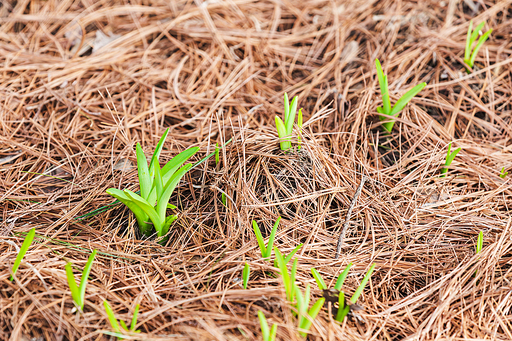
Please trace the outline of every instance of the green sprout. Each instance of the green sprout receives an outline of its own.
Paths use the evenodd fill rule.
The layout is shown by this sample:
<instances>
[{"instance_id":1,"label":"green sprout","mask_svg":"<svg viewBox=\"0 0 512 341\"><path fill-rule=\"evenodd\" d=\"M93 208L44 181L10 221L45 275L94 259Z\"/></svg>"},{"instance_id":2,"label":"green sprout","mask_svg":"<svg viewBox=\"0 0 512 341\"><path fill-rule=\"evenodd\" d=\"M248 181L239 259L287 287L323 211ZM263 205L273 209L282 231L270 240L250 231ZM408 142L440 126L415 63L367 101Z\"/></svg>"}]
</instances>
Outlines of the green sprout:
<instances>
[{"instance_id":1,"label":"green sprout","mask_svg":"<svg viewBox=\"0 0 512 341\"><path fill-rule=\"evenodd\" d=\"M500 172L500 178L505 179L505 178L508 174L508 172L505 172L505 167L502 167L501 171Z\"/></svg>"},{"instance_id":2,"label":"green sprout","mask_svg":"<svg viewBox=\"0 0 512 341\"><path fill-rule=\"evenodd\" d=\"M34 238L35 234L35 228L32 228L27 234L16 258L13 265L12 269L12 273L10 277L10 281L14 281L14 276L16 273L21 263L21 262L29 248Z\"/></svg>"},{"instance_id":3,"label":"green sprout","mask_svg":"<svg viewBox=\"0 0 512 341\"><path fill-rule=\"evenodd\" d=\"M222 192L221 195L221 201L226 208L227 206L227 201L225 193Z\"/></svg>"},{"instance_id":4,"label":"green sprout","mask_svg":"<svg viewBox=\"0 0 512 341\"><path fill-rule=\"evenodd\" d=\"M475 60L479 50L491 34L493 30L491 29L486 32L479 38L477 43L472 53L471 51L471 47L476 40L480 32L485 24L485 21L481 23L472 31L473 21L471 20L469 24L467 35L465 51L464 56L464 62L469 68L466 68L467 73L470 73L470 68L472 69L474 65Z\"/></svg>"},{"instance_id":5,"label":"green sprout","mask_svg":"<svg viewBox=\"0 0 512 341\"><path fill-rule=\"evenodd\" d=\"M136 305L133 315L130 327L129 329L123 320L120 320L118 324L118 322L107 300L104 300L103 302L105 309L108 318L112 328L115 333L123 333L119 325L120 322L122 328L127 332L140 333L140 330L135 330L136 325L138 316L139 308L139 304ZM123 339L122 335L117 337L120 339Z\"/></svg>"},{"instance_id":6,"label":"green sprout","mask_svg":"<svg viewBox=\"0 0 512 341\"><path fill-rule=\"evenodd\" d=\"M277 328L277 324L274 323L270 329L269 329L267 321L265 316L263 312L259 310L258 311L258 318L259 318L263 341L275 341L276 339Z\"/></svg>"},{"instance_id":7,"label":"green sprout","mask_svg":"<svg viewBox=\"0 0 512 341\"><path fill-rule=\"evenodd\" d=\"M309 330L314 320L320 311L324 304L325 300L323 297L316 301L311 308L308 310L310 298L310 286L308 283L304 296L298 286L294 284L294 292L297 300L298 322L299 332L302 337L306 337Z\"/></svg>"},{"instance_id":8,"label":"green sprout","mask_svg":"<svg viewBox=\"0 0 512 341\"><path fill-rule=\"evenodd\" d=\"M272 229L267 246L265 246L264 239L260 229L257 224L254 220L252 221L253 229L255 233L260 250L263 259L266 260L270 260L271 252L272 254L273 245L278 226L281 219L281 217L278 217Z\"/></svg>"},{"instance_id":9,"label":"green sprout","mask_svg":"<svg viewBox=\"0 0 512 341\"><path fill-rule=\"evenodd\" d=\"M158 238L166 235L172 222L178 217L174 215L166 216L166 212L167 208L175 209L176 207L168 203L170 198L177 185L186 172L191 169L192 164L187 164L181 167L185 162L199 150L199 147L191 148L184 151L176 156L161 169L158 159L163 147L164 141L170 129L167 129L157 145L148 169L147 159L139 143L137 143L136 150L138 174L140 186L140 195L137 194L127 189L123 191L113 188L108 189L107 193L111 195L126 205L135 215L141 232L147 236L153 235L153 228L156 230Z\"/></svg>"},{"instance_id":10,"label":"green sprout","mask_svg":"<svg viewBox=\"0 0 512 341\"><path fill-rule=\"evenodd\" d=\"M483 247L483 231L480 231L478 236L476 248L476 254L479 254L481 251Z\"/></svg>"},{"instance_id":11,"label":"green sprout","mask_svg":"<svg viewBox=\"0 0 512 341\"><path fill-rule=\"evenodd\" d=\"M220 162L220 156L219 152L220 150L219 145L220 144L216 143L215 152L215 162L217 166Z\"/></svg>"},{"instance_id":12,"label":"green sprout","mask_svg":"<svg viewBox=\"0 0 512 341\"><path fill-rule=\"evenodd\" d=\"M382 121L388 121L381 124L385 132L390 133L392 130L395 123L395 117L398 117L399 112L405 107L410 100L414 97L426 86L425 82L419 84L414 87L407 92L397 101L393 107L391 106L388 88L388 84L387 75L384 75L380 62L377 58L375 62L376 64L377 74L380 87L383 106L377 108L377 112L380 114L379 119Z\"/></svg>"},{"instance_id":13,"label":"green sprout","mask_svg":"<svg viewBox=\"0 0 512 341\"><path fill-rule=\"evenodd\" d=\"M288 272L287 263L285 259L277 247L274 247L276 257L276 261L282 278L285 289L286 294L288 302L293 302L295 295L295 282L297 266L298 261L295 258L292 268L291 272L292 273Z\"/></svg>"},{"instance_id":14,"label":"green sprout","mask_svg":"<svg viewBox=\"0 0 512 341\"><path fill-rule=\"evenodd\" d=\"M452 153L451 150L451 146L452 142L451 141L448 145L447 155L446 158L445 165L441 170L441 177L445 177L449 167L455 158L458 153L459 153L461 149L460 147L455 150Z\"/></svg>"},{"instance_id":15,"label":"green sprout","mask_svg":"<svg viewBox=\"0 0 512 341\"><path fill-rule=\"evenodd\" d=\"M287 93L285 93L284 96L284 122L280 117L276 116L275 119L276 127L280 141L280 147L282 151L286 151L291 148L291 137L293 130L293 125L295 121L295 117L297 112L297 101L299 97L295 96L290 105ZM302 109L300 109L299 112L298 124L299 128L302 128ZM300 138L299 141L300 144Z\"/></svg>"},{"instance_id":16,"label":"green sprout","mask_svg":"<svg viewBox=\"0 0 512 341\"><path fill-rule=\"evenodd\" d=\"M65 267L67 279L73 300L76 305L80 311L83 311L85 300L85 295L86 287L88 279L97 250L95 248L88 259L83 271L79 287L77 285L75 281L71 264L68 262Z\"/></svg>"},{"instance_id":17,"label":"green sprout","mask_svg":"<svg viewBox=\"0 0 512 341\"><path fill-rule=\"evenodd\" d=\"M245 265L242 274L243 284L243 288L246 289L247 289L247 286L250 274L250 267L248 263L245 263Z\"/></svg>"},{"instance_id":18,"label":"green sprout","mask_svg":"<svg viewBox=\"0 0 512 341\"><path fill-rule=\"evenodd\" d=\"M328 297L333 295L338 295L338 303L339 305L335 320L339 322L343 322L343 319L347 316L351 309L351 305L355 304L357 300L362 293L370 278L374 270L375 264L372 264L369 270L366 274L356 291L351 298L348 304L345 299L345 295L341 288L345 280L352 265L352 263L349 263L343 272L339 275L335 285L333 289L328 289L328 288L319 272L314 268L311 269L312 274L320 290L324 290L324 297Z\"/></svg>"}]
</instances>

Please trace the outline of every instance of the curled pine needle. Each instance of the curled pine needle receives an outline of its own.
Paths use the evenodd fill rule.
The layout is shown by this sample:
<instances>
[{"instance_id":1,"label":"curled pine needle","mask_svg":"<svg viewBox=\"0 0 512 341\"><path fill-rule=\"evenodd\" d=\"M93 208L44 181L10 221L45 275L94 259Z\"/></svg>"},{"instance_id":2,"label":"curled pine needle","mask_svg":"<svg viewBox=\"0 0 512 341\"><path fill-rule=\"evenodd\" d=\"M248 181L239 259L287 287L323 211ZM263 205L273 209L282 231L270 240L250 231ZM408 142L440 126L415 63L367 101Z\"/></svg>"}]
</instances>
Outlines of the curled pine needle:
<instances>
[{"instance_id":1,"label":"curled pine needle","mask_svg":"<svg viewBox=\"0 0 512 341\"><path fill-rule=\"evenodd\" d=\"M35 228L32 228L27 234L15 260L12 269L12 273L9 279L12 281L14 280L14 276L16 273L21 263L21 262L29 248L34 238L35 234Z\"/></svg>"}]
</instances>

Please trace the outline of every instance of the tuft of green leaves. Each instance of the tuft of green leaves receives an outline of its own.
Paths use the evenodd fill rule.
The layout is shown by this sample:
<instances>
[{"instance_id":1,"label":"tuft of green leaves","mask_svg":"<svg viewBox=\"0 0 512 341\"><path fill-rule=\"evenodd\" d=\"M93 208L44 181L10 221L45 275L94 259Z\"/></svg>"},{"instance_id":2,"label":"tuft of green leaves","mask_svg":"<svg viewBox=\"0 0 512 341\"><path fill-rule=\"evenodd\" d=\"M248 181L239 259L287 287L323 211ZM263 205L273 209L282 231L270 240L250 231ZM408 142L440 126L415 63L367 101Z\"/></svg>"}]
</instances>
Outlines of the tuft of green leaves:
<instances>
[{"instance_id":1,"label":"tuft of green leaves","mask_svg":"<svg viewBox=\"0 0 512 341\"><path fill-rule=\"evenodd\" d=\"M138 316L139 308L139 304L136 305L133 315L131 323L130 328L128 328L124 321L120 320L118 324L118 322L113 311L110 306L107 300L104 300L103 302L106 313L112 328L115 333L123 333L119 325L120 323L125 332L129 332L136 333L140 333L140 330L135 330L136 325ZM123 339L122 335L117 337L120 339Z\"/></svg>"},{"instance_id":2,"label":"tuft of green leaves","mask_svg":"<svg viewBox=\"0 0 512 341\"><path fill-rule=\"evenodd\" d=\"M424 82L417 85L404 94L395 104L392 108L391 106L389 94L387 75L384 75L380 62L377 58L375 62L376 64L377 74L382 98L383 106L377 108L377 112L381 114L378 118L382 121L387 121L382 124L384 132L390 133L392 130L395 123L395 119L399 113L407 104L413 98L427 85Z\"/></svg>"},{"instance_id":3,"label":"tuft of green leaves","mask_svg":"<svg viewBox=\"0 0 512 341\"><path fill-rule=\"evenodd\" d=\"M68 282L72 297L74 302L82 313L85 301L85 295L86 287L88 279L97 250L95 248L88 259L84 268L79 286L76 284L71 264L68 262L65 267Z\"/></svg>"},{"instance_id":4,"label":"tuft of green leaves","mask_svg":"<svg viewBox=\"0 0 512 341\"><path fill-rule=\"evenodd\" d=\"M286 151L291 148L291 137L293 130L293 126L297 112L297 105L298 97L296 96L293 98L291 103L289 103L289 98L286 92L284 95L284 122L280 117L276 116L275 119L276 127L280 141L280 146L281 150ZM298 125L301 129L303 124L302 119L302 107L299 111ZM299 137L299 150L300 148L300 135Z\"/></svg>"},{"instance_id":5,"label":"tuft of green leaves","mask_svg":"<svg viewBox=\"0 0 512 341\"><path fill-rule=\"evenodd\" d=\"M264 239L260 229L257 224L254 220L252 221L253 229L255 233L260 250L263 259L268 260L270 260L276 233L277 232L277 228L282 217L278 217L273 227L269 238L268 244L266 247L265 244Z\"/></svg>"},{"instance_id":6,"label":"tuft of green leaves","mask_svg":"<svg viewBox=\"0 0 512 341\"><path fill-rule=\"evenodd\" d=\"M135 215L141 232L147 236L152 235L155 229L158 237L162 237L167 234L170 226L177 216L173 215L167 216L166 213L167 208L175 209L176 207L168 203L174 190L181 179L192 166L192 164L182 165L199 150L199 147L190 148L179 154L172 159L162 168L160 168L159 160L159 156L162 150L164 141L168 134L169 129L167 129L159 142L148 166L146 157L139 143L137 143L136 149L138 173L140 188L140 195L126 189L124 191L114 188L107 189L107 193L111 195L126 205Z\"/></svg>"},{"instance_id":7,"label":"tuft of green leaves","mask_svg":"<svg viewBox=\"0 0 512 341\"><path fill-rule=\"evenodd\" d=\"M500 172L500 178L505 179L505 178L508 174L509 173L505 171L505 167L502 167L501 171Z\"/></svg>"},{"instance_id":8,"label":"tuft of green leaves","mask_svg":"<svg viewBox=\"0 0 512 341\"><path fill-rule=\"evenodd\" d=\"M270 329L269 329L267 321L265 316L263 312L259 310L258 311L258 318L259 318L263 341L275 341L276 339L277 328L277 324L274 323Z\"/></svg>"},{"instance_id":9,"label":"tuft of green leaves","mask_svg":"<svg viewBox=\"0 0 512 341\"><path fill-rule=\"evenodd\" d=\"M288 263L285 258L282 254L277 247L274 247L275 254L276 256L276 260L280 274L282 278L285 289L286 294L288 302L293 302L295 295L295 282L297 266L298 262L296 258L292 266L291 272L288 271L287 264Z\"/></svg>"},{"instance_id":10,"label":"tuft of green leaves","mask_svg":"<svg viewBox=\"0 0 512 341\"><path fill-rule=\"evenodd\" d=\"M14 276L16 273L21 263L21 262L29 248L34 238L35 234L35 228L32 228L27 234L16 258L13 265L12 269L12 273L10 277L10 281L14 281Z\"/></svg>"},{"instance_id":11,"label":"tuft of green leaves","mask_svg":"<svg viewBox=\"0 0 512 341\"><path fill-rule=\"evenodd\" d=\"M479 50L491 34L493 30L491 29L481 35L475 47L472 52L471 48L473 44L476 40L480 32L485 24L485 21L481 23L473 30L472 29L473 25L473 21L471 20L468 27L464 58L464 63L470 68L466 68L467 73L469 74L474 65L475 60Z\"/></svg>"},{"instance_id":12,"label":"tuft of green leaves","mask_svg":"<svg viewBox=\"0 0 512 341\"><path fill-rule=\"evenodd\" d=\"M451 141L448 145L447 155L446 158L444 167L441 170L441 177L445 177L449 167L455 158L457 154L461 151L461 148L460 147L455 150L452 153L451 151L451 147L452 143Z\"/></svg>"},{"instance_id":13,"label":"tuft of green leaves","mask_svg":"<svg viewBox=\"0 0 512 341\"><path fill-rule=\"evenodd\" d=\"M248 263L245 263L245 264L244 268L242 272L243 286L244 289L247 289L247 286L250 274L250 267Z\"/></svg>"},{"instance_id":14,"label":"tuft of green leaves","mask_svg":"<svg viewBox=\"0 0 512 341\"><path fill-rule=\"evenodd\" d=\"M306 287L305 293L303 296L299 287L294 284L294 291L297 301L298 323L299 332L302 337L306 337L309 330L314 320L320 311L324 304L325 300L323 297L316 301L308 311L310 299L310 287L309 283Z\"/></svg>"}]
</instances>

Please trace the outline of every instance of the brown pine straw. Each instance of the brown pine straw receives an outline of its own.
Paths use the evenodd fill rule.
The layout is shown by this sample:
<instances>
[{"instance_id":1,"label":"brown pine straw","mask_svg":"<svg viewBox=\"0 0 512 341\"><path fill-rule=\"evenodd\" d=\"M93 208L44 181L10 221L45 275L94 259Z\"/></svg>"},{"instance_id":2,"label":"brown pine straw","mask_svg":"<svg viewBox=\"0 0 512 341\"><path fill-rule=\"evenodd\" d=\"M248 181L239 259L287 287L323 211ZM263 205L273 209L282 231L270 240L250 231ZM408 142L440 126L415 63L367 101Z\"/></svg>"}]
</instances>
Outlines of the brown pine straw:
<instances>
[{"instance_id":1,"label":"brown pine straw","mask_svg":"<svg viewBox=\"0 0 512 341\"><path fill-rule=\"evenodd\" d=\"M267 237L276 218L282 217L275 244L287 255L299 242L297 282L302 289L311 283L313 300L321 297L309 269L316 267L330 287L347 264L354 263L342 290L350 297L373 262L377 265L371 281L357 302L366 309L339 326L326 308L322 310L311 328L309 340L512 340L512 274L511 179L498 177L501 169L512 170L511 1L389 1L326 0L282 1L253 0L207 1L20 0L0 2L0 340L114 340L103 331L112 331L102 304L106 298L119 319L129 322L136 304L140 304L137 340L262 340L257 311L262 310L270 323L278 323L278 340L299 340L296 321L286 301L282 283L273 274L273 264L262 260L250 222L255 219ZM162 164L187 147L201 146L194 162L214 151L215 144L233 140L222 151L219 166L211 159L187 174L171 199L178 215L165 246L140 236L133 215L122 205L81 221L76 218L115 201L104 192L111 187L138 190L134 149L138 141L150 156L166 127L171 129L161 157ZM425 80L427 87L401 112L391 136L383 135L375 108L382 104L374 64L378 57L388 77L392 104L409 88ZM283 94L298 96L306 118L301 151L280 152L273 116L283 114ZM87 288L84 314L75 314L63 266L71 261L78 276L93 248L98 250ZM495 30L478 55L473 74L466 75L462 62L469 19ZM24 233L34 226L38 235L12 283L8 280L17 251L8 241L21 245ZM363 175L367 180L352 213L339 260L332 260L348 209ZM439 178L449 141L461 148L446 178ZM252 267L248 290L241 288L241 274L245 261ZM474 255L478 232L484 231L484 251ZM97 35L112 39L104 47L98 47ZM227 208L221 203L221 192L227 195Z\"/></svg>"}]
</instances>

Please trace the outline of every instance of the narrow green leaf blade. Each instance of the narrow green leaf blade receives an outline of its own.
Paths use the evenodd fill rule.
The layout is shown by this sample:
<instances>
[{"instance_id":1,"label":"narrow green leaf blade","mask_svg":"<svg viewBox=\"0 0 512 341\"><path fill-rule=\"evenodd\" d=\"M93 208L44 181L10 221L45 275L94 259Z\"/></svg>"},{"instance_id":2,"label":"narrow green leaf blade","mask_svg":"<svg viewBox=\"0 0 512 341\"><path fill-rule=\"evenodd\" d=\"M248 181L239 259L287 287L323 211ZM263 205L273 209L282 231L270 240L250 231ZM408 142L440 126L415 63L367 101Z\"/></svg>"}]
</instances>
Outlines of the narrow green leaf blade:
<instances>
[{"instance_id":1,"label":"narrow green leaf blade","mask_svg":"<svg viewBox=\"0 0 512 341\"><path fill-rule=\"evenodd\" d=\"M380 61L377 58L375 62L376 65L377 73L379 84L381 90L381 94L383 105L383 113L387 115L389 115L391 111L391 107L390 103L388 85L387 77L388 76L384 75Z\"/></svg>"},{"instance_id":2,"label":"narrow green leaf blade","mask_svg":"<svg viewBox=\"0 0 512 341\"><path fill-rule=\"evenodd\" d=\"M15 278L13 277L16 273L21 263L21 262L29 248L34 238L35 234L35 228L32 228L27 234L16 258L13 265L11 274L10 279L12 282Z\"/></svg>"},{"instance_id":3,"label":"narrow green leaf blade","mask_svg":"<svg viewBox=\"0 0 512 341\"><path fill-rule=\"evenodd\" d=\"M426 82L424 82L417 85L404 94L396 103L391 111L390 115L393 116L397 116L398 113L407 105L409 101L413 98L426 86Z\"/></svg>"},{"instance_id":4,"label":"narrow green leaf blade","mask_svg":"<svg viewBox=\"0 0 512 341\"><path fill-rule=\"evenodd\" d=\"M73 300L77 306L81 309L83 309L83 302L81 302L79 289L75 281L75 280L71 264L67 263L65 266L66 274L68 283Z\"/></svg>"},{"instance_id":5,"label":"narrow green leaf blade","mask_svg":"<svg viewBox=\"0 0 512 341\"><path fill-rule=\"evenodd\" d=\"M107 314L108 319L114 332L120 333L121 331L117 320L115 317L114 313L106 299L105 301L104 299L103 303L105 310Z\"/></svg>"},{"instance_id":6,"label":"narrow green leaf blade","mask_svg":"<svg viewBox=\"0 0 512 341\"><path fill-rule=\"evenodd\" d=\"M341 288L347 276L351 266L352 266L352 262L348 264L344 271L340 274L334 287L336 290L341 291Z\"/></svg>"},{"instance_id":7,"label":"narrow green leaf blade","mask_svg":"<svg viewBox=\"0 0 512 341\"><path fill-rule=\"evenodd\" d=\"M150 162L149 172L151 179L154 175L154 167L157 162L158 164L159 157L163 148L163 145L169 132L169 128L167 128L162 136L159 141L152 156L152 158Z\"/></svg>"},{"instance_id":8,"label":"narrow green leaf blade","mask_svg":"<svg viewBox=\"0 0 512 341\"><path fill-rule=\"evenodd\" d=\"M470 57L471 53L471 37L473 21L471 20L468 27L466 42L464 58L464 62L467 64L469 64Z\"/></svg>"},{"instance_id":9,"label":"narrow green leaf blade","mask_svg":"<svg viewBox=\"0 0 512 341\"><path fill-rule=\"evenodd\" d=\"M281 219L281 217L279 216L276 221L271 232L266 250L264 258L268 259L269 260L271 256L272 251L276 233L277 232L277 228Z\"/></svg>"},{"instance_id":10,"label":"narrow green leaf blade","mask_svg":"<svg viewBox=\"0 0 512 341\"><path fill-rule=\"evenodd\" d=\"M167 205L174 190L184 175L192 168L192 164L186 164L177 171L169 180L164 187L164 192L161 197L158 198L158 201L156 211L159 217L164 218L166 214Z\"/></svg>"},{"instance_id":11,"label":"narrow green leaf blade","mask_svg":"<svg viewBox=\"0 0 512 341\"><path fill-rule=\"evenodd\" d=\"M248 263L245 263L245 265L242 274L243 284L243 288L246 289L247 289L247 286L250 274L250 267Z\"/></svg>"},{"instance_id":12,"label":"narrow green leaf blade","mask_svg":"<svg viewBox=\"0 0 512 341\"><path fill-rule=\"evenodd\" d=\"M483 247L483 231L480 231L478 237L476 249L476 254L479 254L481 251Z\"/></svg>"},{"instance_id":13,"label":"narrow green leaf blade","mask_svg":"<svg viewBox=\"0 0 512 341\"><path fill-rule=\"evenodd\" d=\"M146 157L139 143L137 143L136 148L137 164L140 189L141 196L145 199L147 199L149 195L152 188L152 179L150 178L148 166Z\"/></svg>"},{"instance_id":14,"label":"narrow green leaf blade","mask_svg":"<svg viewBox=\"0 0 512 341\"><path fill-rule=\"evenodd\" d=\"M285 91L284 96L284 118L285 122L286 122L289 115L290 110L289 99L287 94Z\"/></svg>"},{"instance_id":15,"label":"narrow green leaf blade","mask_svg":"<svg viewBox=\"0 0 512 341\"><path fill-rule=\"evenodd\" d=\"M261 310L258 310L258 317L260 322L260 326L262 333L262 337L264 341L268 341L269 340L270 332L267 321L265 316Z\"/></svg>"},{"instance_id":16,"label":"narrow green leaf blade","mask_svg":"<svg viewBox=\"0 0 512 341\"><path fill-rule=\"evenodd\" d=\"M303 245L303 243L302 243L298 245L289 255L285 257L285 260L284 258L286 264L288 264L291 259L295 254Z\"/></svg>"},{"instance_id":17,"label":"narrow green leaf blade","mask_svg":"<svg viewBox=\"0 0 512 341\"><path fill-rule=\"evenodd\" d=\"M126 189L124 192L132 201L135 204L142 210L145 212L153 224L154 228L158 231L162 229L161 228L164 222L164 218L159 216L153 206L152 206L145 200L140 196L135 193L130 191Z\"/></svg>"},{"instance_id":18,"label":"narrow green leaf blade","mask_svg":"<svg viewBox=\"0 0 512 341\"><path fill-rule=\"evenodd\" d=\"M82 303L82 305L85 301L85 293L89 275L91 270L95 255L96 255L97 251L95 248L89 257L87 262L82 273L82 276L79 288L80 294L80 299Z\"/></svg>"},{"instance_id":19,"label":"narrow green leaf blade","mask_svg":"<svg viewBox=\"0 0 512 341\"><path fill-rule=\"evenodd\" d=\"M485 42L488 38L491 33L492 33L493 29L491 29L486 32L480 37L478 42L471 56L470 62L470 66L473 67L477 55L480 49Z\"/></svg>"},{"instance_id":20,"label":"narrow green leaf blade","mask_svg":"<svg viewBox=\"0 0 512 341\"><path fill-rule=\"evenodd\" d=\"M308 312L309 318L304 319L299 327L304 331L300 332L300 333L304 338L307 334L307 330L308 332L314 320L317 316L323 306L325 302L325 298L320 298L319 300L315 302L315 303Z\"/></svg>"},{"instance_id":21,"label":"narrow green leaf blade","mask_svg":"<svg viewBox=\"0 0 512 341\"><path fill-rule=\"evenodd\" d=\"M131 323L130 328L131 331L135 331L139 310L139 304L137 304L134 311Z\"/></svg>"},{"instance_id":22,"label":"narrow green leaf blade","mask_svg":"<svg viewBox=\"0 0 512 341\"><path fill-rule=\"evenodd\" d=\"M370 268L364 277L361 283L353 295L350 301L355 304L357 300L363 291L366 285L370 279L375 267L375 263L373 264L372 264Z\"/></svg>"},{"instance_id":23,"label":"narrow green leaf blade","mask_svg":"<svg viewBox=\"0 0 512 341\"><path fill-rule=\"evenodd\" d=\"M173 175L177 172L179 168L201 148L197 147L194 147L186 150L180 153L170 160L161 170L163 182L164 184L164 188L168 186L167 184L170 180Z\"/></svg>"},{"instance_id":24,"label":"narrow green leaf blade","mask_svg":"<svg viewBox=\"0 0 512 341\"><path fill-rule=\"evenodd\" d=\"M286 133L287 135L291 135L293 131L293 123L294 125L297 110L298 100L298 96L295 96L292 101L290 109L289 114L284 123L285 123Z\"/></svg>"},{"instance_id":25,"label":"narrow green leaf blade","mask_svg":"<svg viewBox=\"0 0 512 341\"><path fill-rule=\"evenodd\" d=\"M320 290L326 290L327 288L327 287L320 273L314 268L312 268L311 271L314 278Z\"/></svg>"},{"instance_id":26,"label":"narrow green leaf blade","mask_svg":"<svg viewBox=\"0 0 512 341\"><path fill-rule=\"evenodd\" d=\"M252 221L253 229L255 233L258 244L263 258L266 259L267 252L262 234L257 224L253 219Z\"/></svg>"}]
</instances>

